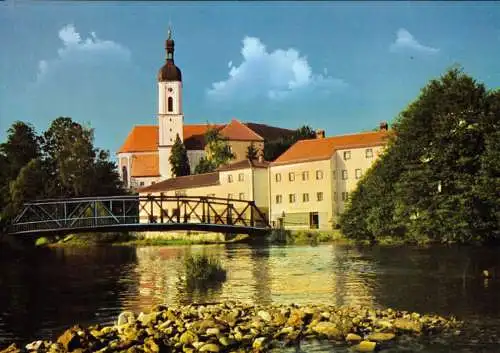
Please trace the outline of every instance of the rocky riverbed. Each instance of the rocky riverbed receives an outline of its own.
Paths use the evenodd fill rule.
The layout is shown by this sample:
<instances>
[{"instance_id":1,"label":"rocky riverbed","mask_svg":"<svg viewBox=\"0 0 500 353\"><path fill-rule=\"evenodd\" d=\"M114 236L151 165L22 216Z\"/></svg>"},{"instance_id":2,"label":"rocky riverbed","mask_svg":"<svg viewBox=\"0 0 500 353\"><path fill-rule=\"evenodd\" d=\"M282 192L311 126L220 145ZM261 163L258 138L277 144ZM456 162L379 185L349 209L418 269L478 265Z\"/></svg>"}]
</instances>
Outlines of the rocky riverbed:
<instances>
[{"instance_id":1,"label":"rocky riverbed","mask_svg":"<svg viewBox=\"0 0 500 353\"><path fill-rule=\"evenodd\" d=\"M218 304L191 305L179 307L156 306L148 313L135 314L127 311L120 314L113 326L91 326L87 328L75 326L62 333L55 341L37 340L21 348L13 344L0 353L10 353L27 351L36 352L76 352L80 353L93 352L124 352L129 353L144 352L148 353L177 352L189 353L200 352L227 352L266 351L288 345L297 345L306 340L327 340L343 345L350 345L355 352L370 352L396 344L400 340L407 336L459 335L462 323L455 319L388 309L378 310L362 307L336 307L324 305L259 306L230 302Z\"/></svg>"}]
</instances>

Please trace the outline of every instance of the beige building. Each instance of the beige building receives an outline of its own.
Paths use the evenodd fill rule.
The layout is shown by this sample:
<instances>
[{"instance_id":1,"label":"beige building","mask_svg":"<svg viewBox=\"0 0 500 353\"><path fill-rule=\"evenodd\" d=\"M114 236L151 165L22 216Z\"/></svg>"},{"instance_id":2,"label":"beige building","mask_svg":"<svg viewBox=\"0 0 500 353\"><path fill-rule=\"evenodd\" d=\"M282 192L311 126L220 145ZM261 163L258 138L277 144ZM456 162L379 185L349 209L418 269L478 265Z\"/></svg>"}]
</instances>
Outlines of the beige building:
<instances>
[{"instance_id":1,"label":"beige building","mask_svg":"<svg viewBox=\"0 0 500 353\"><path fill-rule=\"evenodd\" d=\"M197 197L201 196L214 197L228 199L228 202L232 203L234 208L240 212L246 205L246 203L240 203L239 200L249 201L253 200L255 204L266 216L269 212L269 206L268 169L269 163L261 160L243 160L218 168L215 172L202 174L197 174L167 179L147 187L142 188L138 190L141 196L149 195L158 196L162 195L167 196L193 196ZM173 202L164 204L164 209L170 215L176 212L177 205ZM141 211L140 216L142 223L150 221L146 212ZM159 206L155 204L153 212L157 215L160 214Z\"/></svg>"},{"instance_id":2,"label":"beige building","mask_svg":"<svg viewBox=\"0 0 500 353\"><path fill-rule=\"evenodd\" d=\"M388 136L386 123L380 131L330 137L298 141L269 166L270 179L270 222L275 226L282 224L287 228L304 229L316 228L323 229L333 229L338 222L339 215L343 212L350 193L355 189L357 183L373 162L383 150Z\"/></svg>"}]
</instances>

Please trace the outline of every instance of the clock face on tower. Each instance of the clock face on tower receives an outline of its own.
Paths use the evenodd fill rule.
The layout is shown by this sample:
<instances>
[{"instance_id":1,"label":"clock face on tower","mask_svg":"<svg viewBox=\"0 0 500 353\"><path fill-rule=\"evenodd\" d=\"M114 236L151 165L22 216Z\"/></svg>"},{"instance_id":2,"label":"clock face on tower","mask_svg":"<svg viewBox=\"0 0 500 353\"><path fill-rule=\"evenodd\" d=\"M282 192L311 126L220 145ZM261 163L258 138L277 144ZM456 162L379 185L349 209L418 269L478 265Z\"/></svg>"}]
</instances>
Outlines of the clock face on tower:
<instances>
[{"instance_id":1,"label":"clock face on tower","mask_svg":"<svg viewBox=\"0 0 500 353\"><path fill-rule=\"evenodd\" d=\"M172 92L173 90L170 86L168 89L169 92Z\"/></svg>"}]
</instances>

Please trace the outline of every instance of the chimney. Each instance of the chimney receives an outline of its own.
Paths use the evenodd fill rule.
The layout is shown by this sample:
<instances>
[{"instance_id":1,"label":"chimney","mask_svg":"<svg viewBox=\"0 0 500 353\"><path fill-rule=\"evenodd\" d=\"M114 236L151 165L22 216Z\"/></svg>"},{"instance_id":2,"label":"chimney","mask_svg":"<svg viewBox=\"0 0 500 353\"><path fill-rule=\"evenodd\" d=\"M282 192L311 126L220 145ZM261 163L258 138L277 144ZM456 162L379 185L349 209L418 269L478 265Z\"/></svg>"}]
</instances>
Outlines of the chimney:
<instances>
[{"instance_id":1,"label":"chimney","mask_svg":"<svg viewBox=\"0 0 500 353\"><path fill-rule=\"evenodd\" d=\"M323 129L318 129L315 131L316 135L316 139L321 139L325 138L325 130Z\"/></svg>"},{"instance_id":2,"label":"chimney","mask_svg":"<svg viewBox=\"0 0 500 353\"><path fill-rule=\"evenodd\" d=\"M387 131L388 129L388 123L385 121L381 121L379 127L380 131Z\"/></svg>"}]
</instances>

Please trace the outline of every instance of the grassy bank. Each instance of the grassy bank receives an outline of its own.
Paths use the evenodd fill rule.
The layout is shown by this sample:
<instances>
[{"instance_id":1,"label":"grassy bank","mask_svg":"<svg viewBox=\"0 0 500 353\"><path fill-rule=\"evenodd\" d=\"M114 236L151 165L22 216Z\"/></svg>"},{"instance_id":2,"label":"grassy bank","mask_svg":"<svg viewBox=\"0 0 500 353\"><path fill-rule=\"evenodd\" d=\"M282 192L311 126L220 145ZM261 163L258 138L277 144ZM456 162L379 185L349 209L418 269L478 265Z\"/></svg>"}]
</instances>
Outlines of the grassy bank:
<instances>
[{"instance_id":1,"label":"grassy bank","mask_svg":"<svg viewBox=\"0 0 500 353\"><path fill-rule=\"evenodd\" d=\"M314 245L322 243L336 242L345 243L349 243L352 242L342 235L341 231L337 229L325 231L321 230L285 230L275 229L270 232L269 239L270 242L276 244Z\"/></svg>"}]
</instances>

